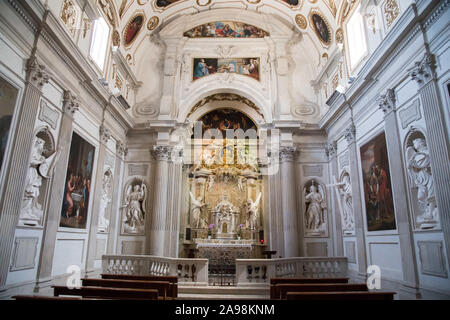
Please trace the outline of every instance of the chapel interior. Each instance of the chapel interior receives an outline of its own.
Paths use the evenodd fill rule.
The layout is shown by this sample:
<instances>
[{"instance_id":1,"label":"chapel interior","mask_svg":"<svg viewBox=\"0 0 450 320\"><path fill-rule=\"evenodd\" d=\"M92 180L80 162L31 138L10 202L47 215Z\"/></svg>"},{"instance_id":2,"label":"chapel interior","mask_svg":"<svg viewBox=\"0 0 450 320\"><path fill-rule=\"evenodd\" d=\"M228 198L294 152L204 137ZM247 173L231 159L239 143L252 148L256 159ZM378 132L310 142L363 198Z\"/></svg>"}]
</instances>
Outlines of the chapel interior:
<instances>
[{"instance_id":1,"label":"chapel interior","mask_svg":"<svg viewBox=\"0 0 450 320\"><path fill-rule=\"evenodd\" d=\"M0 299L34 299L73 295L115 298L164 299L309 299L314 290L318 298L359 299L450 299L450 46L450 0L3 0L0 6ZM120 295L108 287L124 287ZM71 283L84 293L73 294Z\"/></svg>"}]
</instances>

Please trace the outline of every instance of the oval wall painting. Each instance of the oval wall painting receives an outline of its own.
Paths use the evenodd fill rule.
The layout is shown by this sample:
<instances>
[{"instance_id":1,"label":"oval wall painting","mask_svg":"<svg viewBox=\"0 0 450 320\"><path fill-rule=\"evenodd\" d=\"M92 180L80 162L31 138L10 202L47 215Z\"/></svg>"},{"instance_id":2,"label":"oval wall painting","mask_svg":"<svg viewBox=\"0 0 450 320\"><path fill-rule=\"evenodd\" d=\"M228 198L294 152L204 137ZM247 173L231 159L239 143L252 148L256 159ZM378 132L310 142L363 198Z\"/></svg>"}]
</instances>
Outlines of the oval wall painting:
<instances>
[{"instance_id":1,"label":"oval wall painting","mask_svg":"<svg viewBox=\"0 0 450 320\"><path fill-rule=\"evenodd\" d=\"M315 13L311 15L311 17L312 27L321 41L326 44L329 44L331 41L331 34L330 29L328 24L319 14Z\"/></svg>"},{"instance_id":2,"label":"oval wall painting","mask_svg":"<svg viewBox=\"0 0 450 320\"><path fill-rule=\"evenodd\" d=\"M141 14L134 16L127 24L124 30L124 42L125 46L127 46L131 44L136 38L138 34L142 28L144 20L144 16Z\"/></svg>"},{"instance_id":3,"label":"oval wall painting","mask_svg":"<svg viewBox=\"0 0 450 320\"><path fill-rule=\"evenodd\" d=\"M162 8L164 8L179 1L180 0L156 0L156 6Z\"/></svg>"}]
</instances>

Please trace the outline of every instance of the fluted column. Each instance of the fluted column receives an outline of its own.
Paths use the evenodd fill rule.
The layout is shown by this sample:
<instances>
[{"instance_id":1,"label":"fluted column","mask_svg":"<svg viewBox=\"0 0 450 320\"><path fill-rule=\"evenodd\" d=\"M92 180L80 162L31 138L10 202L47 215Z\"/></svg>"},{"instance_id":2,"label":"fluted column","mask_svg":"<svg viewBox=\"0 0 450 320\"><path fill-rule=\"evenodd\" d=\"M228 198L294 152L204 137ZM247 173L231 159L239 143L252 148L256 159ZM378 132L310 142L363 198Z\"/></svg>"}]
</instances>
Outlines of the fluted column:
<instances>
[{"instance_id":1,"label":"fluted column","mask_svg":"<svg viewBox=\"0 0 450 320\"><path fill-rule=\"evenodd\" d=\"M386 93L379 96L378 101L379 106L384 113L386 142L390 159L390 168L392 179L393 198L396 215L397 225L402 258L403 280L402 286L409 292L416 294L418 283L418 275L414 247L414 240L412 234L411 218L409 211L407 192L407 181L405 180L403 163L401 155L402 149L397 121L395 105L395 93L393 89L389 89Z\"/></svg>"},{"instance_id":2,"label":"fluted column","mask_svg":"<svg viewBox=\"0 0 450 320\"><path fill-rule=\"evenodd\" d=\"M99 128L100 143L98 148L97 165L94 190L93 196L94 195L91 213L87 251L85 272L86 274L90 273L94 271L94 265L96 253L98 221L98 217L100 209L100 202L102 197L103 187L104 165L105 160L107 152L107 143L111 136L109 130L105 127L102 124Z\"/></svg>"},{"instance_id":3,"label":"fluted column","mask_svg":"<svg viewBox=\"0 0 450 320\"><path fill-rule=\"evenodd\" d=\"M337 198L338 195L332 189L333 195L334 193L333 200L334 198L333 205L333 216L335 228L335 237L336 241L335 250L335 254L338 256L344 256L343 241L343 235L341 215L344 214L340 210L338 202L341 200ZM330 177L336 177L336 183L339 179L339 173L337 159L337 141L333 141L328 145L327 149L331 171ZM337 189L337 186L332 187ZM334 183L334 180L331 182Z\"/></svg>"},{"instance_id":4,"label":"fluted column","mask_svg":"<svg viewBox=\"0 0 450 320\"><path fill-rule=\"evenodd\" d=\"M11 132L10 137L14 139L11 152L9 169L6 173L4 181L7 182L0 205L0 232L1 236L0 249L0 287L4 286L6 282L16 226L19 219L20 210L24 192L31 148L33 139L35 122L43 87L49 80L49 76L45 70L45 66L38 64L36 58L32 57L27 62L26 70L27 72L26 82L20 109L16 110L18 117L17 125L14 133Z\"/></svg>"},{"instance_id":5,"label":"fluted column","mask_svg":"<svg viewBox=\"0 0 450 320\"><path fill-rule=\"evenodd\" d=\"M164 256L166 220L168 207L169 208L167 195L168 193L168 178L169 160L171 159L172 151L172 147L167 145L155 145L152 151L152 155L155 157L154 186L153 208L149 240L148 244L150 251L149 249L151 255L160 256Z\"/></svg>"},{"instance_id":6,"label":"fluted column","mask_svg":"<svg viewBox=\"0 0 450 320\"><path fill-rule=\"evenodd\" d=\"M50 194L46 219L41 248L42 248L39 260L36 283L36 291L43 287L50 285L51 276L54 252L58 228L60 220L60 215L63 198L68 159L69 157L73 125L73 118L75 113L79 107L79 103L74 95L69 91L65 91L63 99L63 113L61 121L58 143L60 150L60 157L55 166L53 177L49 188Z\"/></svg>"},{"instance_id":7,"label":"fluted column","mask_svg":"<svg viewBox=\"0 0 450 320\"><path fill-rule=\"evenodd\" d=\"M117 140L116 145L116 154L114 176L114 183L112 200L112 204L109 229L109 230L106 254L112 254L116 253L116 249L117 247L116 242L118 237L120 233L120 217L121 215L120 206L122 195L122 187L124 162L124 158L128 151L125 144Z\"/></svg>"},{"instance_id":8,"label":"fluted column","mask_svg":"<svg viewBox=\"0 0 450 320\"><path fill-rule=\"evenodd\" d=\"M298 225L297 221L296 198L295 175L294 159L296 151L296 147L285 147L280 149L280 166L282 187L281 190L282 212L283 218L284 244L284 257L294 257L298 256L299 246L298 244L299 240L297 227Z\"/></svg>"},{"instance_id":9,"label":"fluted column","mask_svg":"<svg viewBox=\"0 0 450 320\"><path fill-rule=\"evenodd\" d=\"M416 81L419 87L419 93L422 101L424 116L428 133L427 138L427 142L430 152L432 174L435 181L435 186L436 201L440 216L441 225L444 237L448 263L450 263L450 170L449 147L447 139L448 135L446 131L445 124L446 111L440 99L435 70L435 59L434 55L427 53L421 61L416 62L414 67L408 71L411 78Z\"/></svg>"},{"instance_id":10,"label":"fluted column","mask_svg":"<svg viewBox=\"0 0 450 320\"><path fill-rule=\"evenodd\" d=\"M356 142L356 129L353 123L345 130L344 134L348 144L350 172L350 177L352 189L352 195L355 224L355 229L357 253L358 271L360 279L365 279L367 272L367 262L365 240L365 229L363 215L363 201L360 192L361 188L359 176L359 160Z\"/></svg>"}]
</instances>

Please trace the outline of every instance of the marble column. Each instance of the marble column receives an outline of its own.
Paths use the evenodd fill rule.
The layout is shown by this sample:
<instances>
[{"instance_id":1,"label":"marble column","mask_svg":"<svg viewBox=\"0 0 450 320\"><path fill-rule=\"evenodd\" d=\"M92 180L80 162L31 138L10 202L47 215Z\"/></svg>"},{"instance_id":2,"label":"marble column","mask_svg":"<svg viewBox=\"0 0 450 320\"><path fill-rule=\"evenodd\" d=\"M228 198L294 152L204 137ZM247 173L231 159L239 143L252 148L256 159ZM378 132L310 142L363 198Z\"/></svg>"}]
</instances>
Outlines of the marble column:
<instances>
[{"instance_id":1,"label":"marble column","mask_svg":"<svg viewBox=\"0 0 450 320\"><path fill-rule=\"evenodd\" d=\"M26 81L20 109L16 110L18 114L18 119L15 132L11 132L10 139L14 137L13 143L14 147L11 152L9 169L5 175L5 181L8 182L5 188L2 200L0 204L0 232L1 236L0 251L0 287L5 285L8 272L10 259L13 246L15 230L18 223L21 205L25 188L29 162L30 153L32 146L36 118L42 93L42 88L49 80L49 76L46 71L44 66L38 63L36 58L32 57L27 61L26 70Z\"/></svg>"},{"instance_id":2,"label":"marble column","mask_svg":"<svg viewBox=\"0 0 450 320\"><path fill-rule=\"evenodd\" d=\"M168 145L157 145L153 147L152 153L155 159L154 180L154 187L153 206L151 223L149 240L148 244L150 255L159 256L164 256L165 240L164 242L165 236L167 212L169 205L167 196L168 192L168 185L169 183L168 178L169 162L171 158L172 151L172 147Z\"/></svg>"},{"instance_id":3,"label":"marble column","mask_svg":"<svg viewBox=\"0 0 450 320\"><path fill-rule=\"evenodd\" d=\"M416 62L414 67L408 71L412 80L416 81L419 87L419 92L423 107L424 117L428 133L427 138L427 142L430 153L432 173L435 184L436 203L440 214L440 222L444 237L448 263L450 264L450 170L449 147L445 125L445 117L446 111L440 99L435 69L436 64L434 55L427 53L421 61Z\"/></svg>"},{"instance_id":4,"label":"marble column","mask_svg":"<svg viewBox=\"0 0 450 320\"><path fill-rule=\"evenodd\" d=\"M95 179L95 185L91 187L93 191L93 201L90 214L91 216L87 248L87 252L85 270L86 275L95 271L94 265L96 252L98 225L98 218L103 189L104 165L107 153L107 143L111 136L109 130L102 125L99 128L99 137L100 143L98 149L97 162L97 167Z\"/></svg>"},{"instance_id":5,"label":"marble column","mask_svg":"<svg viewBox=\"0 0 450 320\"><path fill-rule=\"evenodd\" d=\"M296 147L285 147L280 150L281 190L282 211L283 219L284 243L284 257L296 257L299 253L299 240L297 227L298 219L297 215L295 175L294 159L296 151Z\"/></svg>"},{"instance_id":6,"label":"marble column","mask_svg":"<svg viewBox=\"0 0 450 320\"><path fill-rule=\"evenodd\" d=\"M269 242L271 251L278 251L274 257L285 257L284 246L283 216L282 214L281 199L280 187L281 189L280 178L280 173L279 171L275 173L267 176L266 180L268 185L267 189L267 193L269 200L268 206L266 212L268 212L269 227L270 237Z\"/></svg>"},{"instance_id":7,"label":"marble column","mask_svg":"<svg viewBox=\"0 0 450 320\"><path fill-rule=\"evenodd\" d=\"M66 174L72 136L73 122L74 113L79 109L79 103L76 98L70 91L65 91L63 101L63 113L61 121L58 143L61 152L60 157L55 166L53 177L49 188L50 194L44 232L42 241L40 258L37 272L36 291L43 287L49 286L52 279L51 275L53 263L54 251L56 242L57 232L59 225L64 192Z\"/></svg>"},{"instance_id":8,"label":"marble column","mask_svg":"<svg viewBox=\"0 0 450 320\"><path fill-rule=\"evenodd\" d=\"M114 184L112 200L111 205L111 212L109 229L107 245L106 254L112 254L116 253L117 244L117 240L120 233L121 223L121 213L122 213L120 208L122 196L123 178L124 158L127 153L127 149L125 144L117 140L116 145L116 154L114 176Z\"/></svg>"},{"instance_id":9,"label":"marble column","mask_svg":"<svg viewBox=\"0 0 450 320\"><path fill-rule=\"evenodd\" d=\"M414 249L414 241L412 233L411 215L409 214L407 182L404 175L404 168L401 154L403 153L396 114L395 103L395 93L393 89L388 89L386 93L379 96L377 102L384 113L385 131L388 153L390 159L389 163L390 167L393 193L393 197L397 223L402 260L403 278L402 289L417 296L418 280L418 274Z\"/></svg>"},{"instance_id":10,"label":"marble column","mask_svg":"<svg viewBox=\"0 0 450 320\"><path fill-rule=\"evenodd\" d=\"M182 197L181 193L182 189L182 164L176 161L171 162L172 179L169 185L171 189L171 196L167 199L171 199L170 208L170 219L167 220L166 228L166 232L168 236L168 242L165 248L165 256L172 257L176 257L177 255L178 249L180 221L180 212Z\"/></svg>"},{"instance_id":11,"label":"marble column","mask_svg":"<svg viewBox=\"0 0 450 320\"><path fill-rule=\"evenodd\" d=\"M334 185L330 191L333 195L333 206L334 210L332 215L334 220L335 230L335 237L336 241L335 248L335 256L344 256L343 242L343 238L342 221L341 217L343 213L340 210L339 204L340 198L339 200L334 189L338 187ZM327 148L331 172L330 176L332 177L331 183L334 184L335 182L333 177L335 177L337 183L339 180L339 172L337 158L337 143L338 142L334 141L329 144Z\"/></svg>"},{"instance_id":12,"label":"marble column","mask_svg":"<svg viewBox=\"0 0 450 320\"><path fill-rule=\"evenodd\" d=\"M365 241L365 229L363 217L363 209L364 203L360 191L362 188L359 177L359 160L356 139L356 129L353 123L348 127L346 128L344 134L348 144L350 175L352 190L353 209L355 222L356 250L357 248L358 275L361 280L365 280L367 272L367 261Z\"/></svg>"}]
</instances>

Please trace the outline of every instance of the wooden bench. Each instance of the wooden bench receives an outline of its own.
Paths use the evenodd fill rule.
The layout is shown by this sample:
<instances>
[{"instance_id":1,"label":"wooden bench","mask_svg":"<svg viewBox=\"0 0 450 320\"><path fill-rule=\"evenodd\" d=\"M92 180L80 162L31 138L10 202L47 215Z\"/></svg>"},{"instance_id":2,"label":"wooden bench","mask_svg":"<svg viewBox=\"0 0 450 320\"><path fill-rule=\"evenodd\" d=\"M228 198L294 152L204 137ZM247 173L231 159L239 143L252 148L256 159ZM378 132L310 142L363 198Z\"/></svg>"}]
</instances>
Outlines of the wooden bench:
<instances>
[{"instance_id":1,"label":"wooden bench","mask_svg":"<svg viewBox=\"0 0 450 320\"><path fill-rule=\"evenodd\" d=\"M154 276L150 275L146 276L131 275L109 274L101 274L101 278L104 279L111 279L128 280L132 280L155 281L168 281L171 285L171 289L169 294L168 295L173 298L176 298L178 293L178 277L176 276Z\"/></svg>"},{"instance_id":2,"label":"wooden bench","mask_svg":"<svg viewBox=\"0 0 450 320\"><path fill-rule=\"evenodd\" d=\"M348 283L349 279L350 278L343 277L341 278L271 278L270 281L270 292L271 296L276 296L275 291L274 285L279 284L303 284L336 283Z\"/></svg>"},{"instance_id":3,"label":"wooden bench","mask_svg":"<svg viewBox=\"0 0 450 320\"><path fill-rule=\"evenodd\" d=\"M16 300L34 300L51 301L55 300L58 301L62 301L69 300L67 301L76 300L94 300L80 297L62 297L56 296L58 297L53 296L33 295L17 295L12 297Z\"/></svg>"},{"instance_id":4,"label":"wooden bench","mask_svg":"<svg viewBox=\"0 0 450 320\"><path fill-rule=\"evenodd\" d=\"M348 300L353 300L357 301L366 300L394 300L394 296L395 292L287 292L287 300L301 300L305 301L318 300L335 300L339 301Z\"/></svg>"},{"instance_id":5,"label":"wooden bench","mask_svg":"<svg viewBox=\"0 0 450 320\"><path fill-rule=\"evenodd\" d=\"M134 280L110 279L86 278L82 278L82 286L89 287L89 286L100 287L122 288L145 289L154 289L158 290L159 297L165 300L172 299L170 295L171 285L168 281L156 281Z\"/></svg>"},{"instance_id":6,"label":"wooden bench","mask_svg":"<svg viewBox=\"0 0 450 320\"><path fill-rule=\"evenodd\" d=\"M142 289L120 288L98 287L85 287L75 288L71 289L65 286L51 286L54 290L54 296L66 295L73 296L80 296L84 298L116 299L121 299L148 300L158 300L158 289Z\"/></svg>"},{"instance_id":7,"label":"wooden bench","mask_svg":"<svg viewBox=\"0 0 450 320\"><path fill-rule=\"evenodd\" d=\"M319 284L277 284L273 286L275 288L271 292L271 299L286 299L287 292L335 292L362 291L360 292L368 291L367 284L348 284L344 283L332 284L321 283Z\"/></svg>"}]
</instances>

